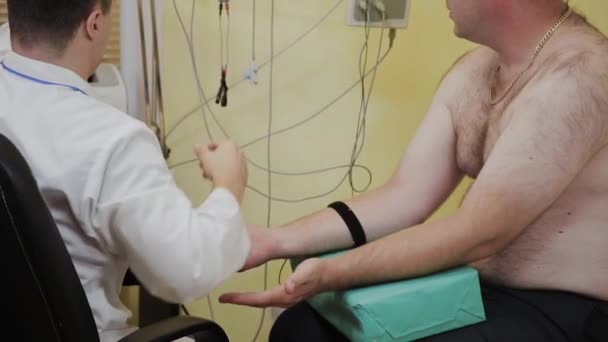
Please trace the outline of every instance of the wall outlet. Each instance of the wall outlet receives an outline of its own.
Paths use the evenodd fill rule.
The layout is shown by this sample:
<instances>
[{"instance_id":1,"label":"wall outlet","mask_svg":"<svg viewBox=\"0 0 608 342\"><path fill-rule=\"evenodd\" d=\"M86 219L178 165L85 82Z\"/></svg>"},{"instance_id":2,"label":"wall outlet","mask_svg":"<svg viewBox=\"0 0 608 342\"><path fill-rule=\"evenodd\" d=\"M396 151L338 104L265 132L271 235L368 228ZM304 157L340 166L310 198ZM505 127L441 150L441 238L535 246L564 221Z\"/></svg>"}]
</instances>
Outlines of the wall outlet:
<instances>
[{"instance_id":1,"label":"wall outlet","mask_svg":"<svg viewBox=\"0 0 608 342\"><path fill-rule=\"evenodd\" d=\"M378 11L375 5L375 0L362 0L363 2L367 2L368 13L366 14L365 10L360 7L360 0L348 0L347 11L347 23L349 26L364 27L366 24L366 17L369 16L367 26L380 28L384 26L388 28L406 29L409 21L410 7L411 0L379 0L383 3L386 10L386 15L385 22L383 22L381 12Z\"/></svg>"}]
</instances>

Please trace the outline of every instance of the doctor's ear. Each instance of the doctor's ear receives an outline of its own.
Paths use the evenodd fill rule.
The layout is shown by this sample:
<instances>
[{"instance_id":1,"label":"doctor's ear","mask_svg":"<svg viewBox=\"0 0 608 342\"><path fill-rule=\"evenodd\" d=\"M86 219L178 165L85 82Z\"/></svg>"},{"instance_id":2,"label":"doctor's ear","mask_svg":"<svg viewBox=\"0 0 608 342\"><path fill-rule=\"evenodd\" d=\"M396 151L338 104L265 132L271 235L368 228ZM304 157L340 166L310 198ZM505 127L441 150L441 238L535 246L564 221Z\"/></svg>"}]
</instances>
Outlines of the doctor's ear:
<instances>
[{"instance_id":1,"label":"doctor's ear","mask_svg":"<svg viewBox=\"0 0 608 342\"><path fill-rule=\"evenodd\" d=\"M99 8L95 8L89 15L86 19L84 24L85 32L87 38L92 40L97 38L101 33L103 22L104 16L103 11Z\"/></svg>"}]
</instances>

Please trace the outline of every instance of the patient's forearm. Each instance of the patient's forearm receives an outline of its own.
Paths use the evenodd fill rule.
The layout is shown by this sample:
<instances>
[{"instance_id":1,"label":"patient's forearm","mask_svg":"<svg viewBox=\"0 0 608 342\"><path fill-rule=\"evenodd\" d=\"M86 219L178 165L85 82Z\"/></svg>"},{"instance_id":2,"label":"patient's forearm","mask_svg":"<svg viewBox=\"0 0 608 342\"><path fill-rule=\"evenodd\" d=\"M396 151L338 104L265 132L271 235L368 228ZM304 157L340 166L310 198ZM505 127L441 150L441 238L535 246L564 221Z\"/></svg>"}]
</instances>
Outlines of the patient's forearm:
<instances>
[{"instance_id":1,"label":"patient's forearm","mask_svg":"<svg viewBox=\"0 0 608 342\"><path fill-rule=\"evenodd\" d=\"M368 241L372 241L399 230L405 227L412 226L421 222L426 219L426 212L417 206L414 196L406 197L407 191L390 182L377 189L361 195L351 200L345 202L353 211L363 226ZM325 208L312 215L293 222L277 230L277 235L279 236L281 257L288 257L298 255L312 255L328 251L353 247L354 243L348 228L337 212L330 208Z\"/></svg>"},{"instance_id":2,"label":"patient's forearm","mask_svg":"<svg viewBox=\"0 0 608 342\"><path fill-rule=\"evenodd\" d=\"M457 215L453 215L437 222L425 223L383 238L332 259L324 260L324 290L340 290L382 282L409 278L427 274L444 269L469 263L486 257L493 253L497 244L490 238L492 234L485 234L474 231L468 222Z\"/></svg>"}]
</instances>

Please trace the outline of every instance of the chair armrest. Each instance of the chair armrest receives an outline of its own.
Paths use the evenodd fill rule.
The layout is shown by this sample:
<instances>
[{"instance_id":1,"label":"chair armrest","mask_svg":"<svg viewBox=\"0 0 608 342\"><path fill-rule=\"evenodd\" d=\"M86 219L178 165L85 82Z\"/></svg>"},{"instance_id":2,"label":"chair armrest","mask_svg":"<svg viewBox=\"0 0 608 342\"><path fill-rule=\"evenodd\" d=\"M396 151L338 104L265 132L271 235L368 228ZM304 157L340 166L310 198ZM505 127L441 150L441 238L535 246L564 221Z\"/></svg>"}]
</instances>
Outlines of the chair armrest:
<instances>
[{"instance_id":1,"label":"chair armrest","mask_svg":"<svg viewBox=\"0 0 608 342\"><path fill-rule=\"evenodd\" d=\"M223 329L217 323L205 319L186 316L177 316L153 324L140 329L123 338L118 342L169 342L182 337L194 336L195 341L216 342L230 342Z\"/></svg>"}]
</instances>

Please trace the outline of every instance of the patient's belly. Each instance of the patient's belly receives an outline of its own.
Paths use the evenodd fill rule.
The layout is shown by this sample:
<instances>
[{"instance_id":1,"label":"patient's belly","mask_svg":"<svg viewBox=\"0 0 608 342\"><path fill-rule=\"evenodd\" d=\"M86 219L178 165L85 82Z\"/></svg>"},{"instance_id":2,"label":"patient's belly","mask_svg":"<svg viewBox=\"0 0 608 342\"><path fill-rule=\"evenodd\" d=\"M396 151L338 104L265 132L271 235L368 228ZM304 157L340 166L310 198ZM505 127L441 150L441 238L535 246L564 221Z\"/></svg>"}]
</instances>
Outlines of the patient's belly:
<instances>
[{"instance_id":1,"label":"patient's belly","mask_svg":"<svg viewBox=\"0 0 608 342\"><path fill-rule=\"evenodd\" d=\"M562 290L575 292L601 299L608 300L608 179L605 174L608 169L608 149L604 150L588 168L584 170L556 202L504 250L491 257L472 264L480 273L481 278L486 281L512 287Z\"/></svg>"}]
</instances>

